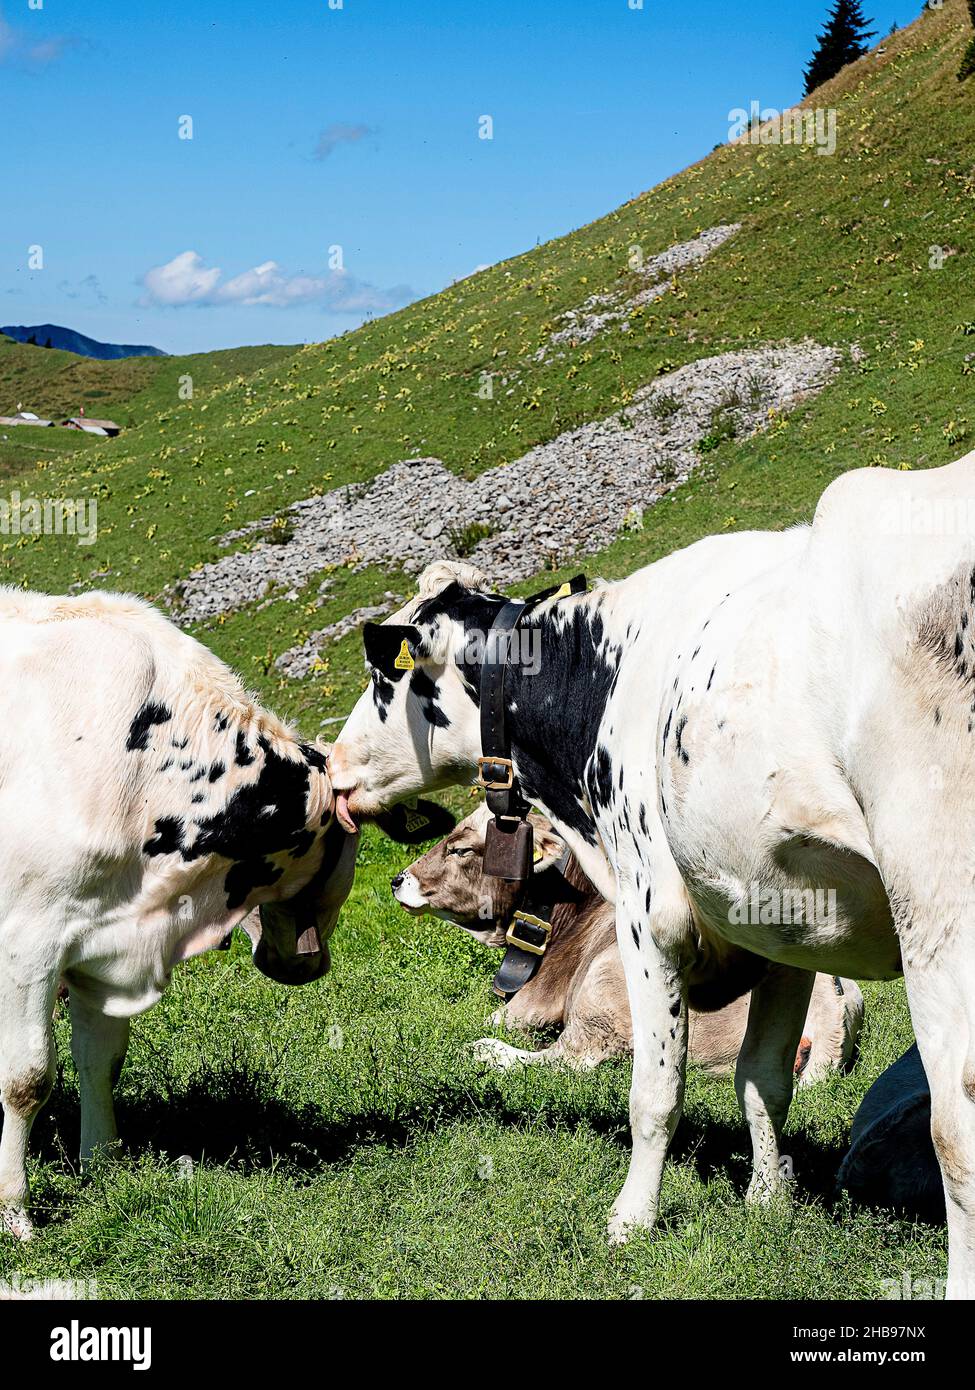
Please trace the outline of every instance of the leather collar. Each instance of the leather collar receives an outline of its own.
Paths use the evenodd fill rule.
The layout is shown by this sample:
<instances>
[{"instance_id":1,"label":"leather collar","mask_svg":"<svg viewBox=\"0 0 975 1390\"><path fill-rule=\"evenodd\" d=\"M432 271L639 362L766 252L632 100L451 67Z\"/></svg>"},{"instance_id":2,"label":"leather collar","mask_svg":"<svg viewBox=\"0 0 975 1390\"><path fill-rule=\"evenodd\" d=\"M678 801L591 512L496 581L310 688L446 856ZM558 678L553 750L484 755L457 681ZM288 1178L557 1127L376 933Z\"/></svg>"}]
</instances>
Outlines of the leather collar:
<instances>
[{"instance_id":1,"label":"leather collar","mask_svg":"<svg viewBox=\"0 0 975 1390\"><path fill-rule=\"evenodd\" d=\"M541 967L551 940L553 911L560 903L579 902L583 895L564 877L570 854L567 846L557 862L537 877L531 877L525 884L507 922L505 955L492 983L494 992L507 1001L535 976Z\"/></svg>"}]
</instances>

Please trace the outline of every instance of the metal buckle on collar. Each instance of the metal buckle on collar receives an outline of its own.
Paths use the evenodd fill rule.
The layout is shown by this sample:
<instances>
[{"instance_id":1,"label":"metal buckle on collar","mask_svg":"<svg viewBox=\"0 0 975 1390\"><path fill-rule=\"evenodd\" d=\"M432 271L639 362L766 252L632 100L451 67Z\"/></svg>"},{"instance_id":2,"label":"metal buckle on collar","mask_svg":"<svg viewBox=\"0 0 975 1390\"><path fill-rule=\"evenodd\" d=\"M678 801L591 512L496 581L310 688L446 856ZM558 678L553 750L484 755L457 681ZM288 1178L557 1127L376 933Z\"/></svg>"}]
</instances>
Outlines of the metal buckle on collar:
<instances>
[{"instance_id":1,"label":"metal buckle on collar","mask_svg":"<svg viewBox=\"0 0 975 1390\"><path fill-rule=\"evenodd\" d=\"M526 912L519 910L514 913L505 937L507 943L529 953L541 956L545 953L552 930L551 924Z\"/></svg>"},{"instance_id":2,"label":"metal buckle on collar","mask_svg":"<svg viewBox=\"0 0 975 1390\"><path fill-rule=\"evenodd\" d=\"M508 790L513 787L514 777L512 760L508 758L480 756L478 760L478 775L474 783L485 790ZM486 773L485 769L505 769L506 780L500 780L497 776L491 777Z\"/></svg>"}]
</instances>

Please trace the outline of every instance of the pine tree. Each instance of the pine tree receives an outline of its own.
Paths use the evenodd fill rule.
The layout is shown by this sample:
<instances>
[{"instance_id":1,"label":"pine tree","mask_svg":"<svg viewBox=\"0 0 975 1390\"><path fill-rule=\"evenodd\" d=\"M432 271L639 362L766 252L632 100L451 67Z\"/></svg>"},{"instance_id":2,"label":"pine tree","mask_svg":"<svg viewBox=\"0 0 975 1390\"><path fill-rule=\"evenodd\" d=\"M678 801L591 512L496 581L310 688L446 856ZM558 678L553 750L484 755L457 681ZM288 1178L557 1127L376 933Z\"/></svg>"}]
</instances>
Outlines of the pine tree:
<instances>
[{"instance_id":1,"label":"pine tree","mask_svg":"<svg viewBox=\"0 0 975 1390\"><path fill-rule=\"evenodd\" d=\"M804 96L837 74L843 67L861 57L868 51L867 40L876 33L867 29L869 22L863 14L861 0L834 0L834 4L823 31L818 38L818 46L805 72Z\"/></svg>"}]
</instances>

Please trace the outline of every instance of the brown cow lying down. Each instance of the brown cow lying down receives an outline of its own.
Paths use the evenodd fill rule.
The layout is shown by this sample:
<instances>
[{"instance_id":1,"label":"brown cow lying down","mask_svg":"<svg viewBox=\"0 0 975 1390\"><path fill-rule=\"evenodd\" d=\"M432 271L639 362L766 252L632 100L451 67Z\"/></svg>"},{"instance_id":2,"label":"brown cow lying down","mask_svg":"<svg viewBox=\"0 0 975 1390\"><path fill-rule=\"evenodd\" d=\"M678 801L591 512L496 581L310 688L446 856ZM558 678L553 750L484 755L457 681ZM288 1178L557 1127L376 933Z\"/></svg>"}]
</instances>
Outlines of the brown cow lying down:
<instances>
[{"instance_id":1,"label":"brown cow lying down","mask_svg":"<svg viewBox=\"0 0 975 1390\"><path fill-rule=\"evenodd\" d=\"M517 1030L563 1026L554 1044L540 1051L520 1050L498 1039L484 1039L475 1046L479 1057L503 1068L522 1063L559 1063L585 1069L632 1048L632 1032L623 969L617 946L614 909L595 892L546 818L533 813L536 856L528 911L551 905L552 933L537 973L491 1019ZM431 914L462 927L486 945L502 948L514 903L505 900L509 885L482 875L484 833L490 815L484 805L391 882L396 900L415 915ZM795 1066L802 1084L851 1065L863 1017L863 997L853 981L817 974ZM736 1060L744 1036L752 976L745 985L729 974L723 989L711 984L705 997L691 1000L688 1059L711 1073L726 1073Z\"/></svg>"}]
</instances>

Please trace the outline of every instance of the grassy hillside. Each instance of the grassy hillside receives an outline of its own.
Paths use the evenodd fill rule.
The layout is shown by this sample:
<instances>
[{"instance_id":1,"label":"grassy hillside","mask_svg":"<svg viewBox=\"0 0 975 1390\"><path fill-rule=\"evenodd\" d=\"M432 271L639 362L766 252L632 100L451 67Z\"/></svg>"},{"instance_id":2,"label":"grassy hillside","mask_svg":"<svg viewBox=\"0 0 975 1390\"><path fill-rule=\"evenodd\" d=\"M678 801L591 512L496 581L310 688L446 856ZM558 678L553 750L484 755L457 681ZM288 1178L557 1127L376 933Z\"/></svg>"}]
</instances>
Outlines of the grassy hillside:
<instances>
[{"instance_id":1,"label":"grassy hillside","mask_svg":"<svg viewBox=\"0 0 975 1390\"><path fill-rule=\"evenodd\" d=\"M330 343L117 363L84 363L60 353L0 345L0 406L105 408L130 426L117 441L0 441L0 464L24 494L99 498L99 541L88 549L61 538L0 538L0 579L52 591L101 583L152 595L218 555L221 534L319 492L369 479L402 458L431 454L466 476L514 458L572 426L619 411L639 388L677 366L732 349L807 338L846 349L841 375L819 395L751 440L721 442L686 483L584 567L612 578L711 531L789 524L809 516L820 491L840 470L864 466L934 467L973 447L975 338L975 86L955 79L971 31L964 0L948 0L815 94L808 105L837 108L836 155L801 146L728 145L602 220ZM165 1005L140 1023L123 1084L129 1133L154 1154L80 1186L60 1160L50 1119L38 1190L57 1221L26 1256L0 1246L0 1269L96 1270L108 1290L256 1294L609 1294L821 1297L875 1293L880 1277L941 1269L942 1235L834 1208L830 1186L849 1122L864 1088L911 1036L900 987L873 988L869 1038L859 1072L803 1098L792 1123L801 1198L782 1219L746 1216L739 1207L745 1137L734 1118L730 1086L695 1081L680 1160L667 1176L664 1235L614 1257L604 1250L600 1222L624 1170L625 1065L587 1077L483 1077L464 1059L463 1044L486 1030L488 962L444 928L402 920L384 884L403 856L371 841L336 946L336 971L321 985L291 996L224 960L190 966ZM358 638L349 635L305 681L279 679L272 659L315 629L411 581L336 553L327 602L316 607L317 574L298 598L222 616L199 633L277 708L309 730L347 711L363 680ZM597 294L640 284L629 266L634 245L648 258L719 223L743 223L737 236L619 329L537 361L561 314ZM178 1183L158 1150L207 1156L191 1185ZM55 1107L69 1131L75 1106L69 1069ZM487 401L477 395L483 372L512 378ZM322 1041L337 1021L347 1043L337 1052ZM485 1154L502 1181L479 1180Z\"/></svg>"},{"instance_id":2,"label":"grassy hillside","mask_svg":"<svg viewBox=\"0 0 975 1390\"><path fill-rule=\"evenodd\" d=\"M516 457L567 427L612 413L664 370L717 352L786 339L861 346L864 357L808 407L743 447L732 443L709 456L707 469L589 569L615 575L713 529L785 524L808 515L821 488L841 469L877 463L919 467L947 461L972 445L971 354L975 347L971 149L975 132L974 90L954 77L970 26L963 0L948 0L817 93L813 105L837 107L838 149L830 158L807 146L723 146L706 159L602 220L331 342L299 349L271 348L124 363L64 362L64 353L6 347L0 356L29 363L23 388L14 371L0 378L4 393L42 409L77 403L80 390L105 393L85 400L134 422L121 438L57 458L28 441L40 467L19 477L21 489L63 497L99 493L99 540L88 550L55 538L9 541L0 553L0 576L52 590L91 583L93 573L152 596L202 561L214 559L220 534L314 492L369 478L403 457L432 454L464 474ZM635 312L628 333L606 332L555 360L533 361L560 314L593 294L636 282L628 265L633 245L649 257L720 222L744 222L737 237L655 303ZM354 637L336 650L327 690L265 679L266 654L290 645L308 628L293 603L229 617L209 639L287 712L311 715L323 700L347 706L358 671ZM341 567L324 621L389 588L388 575L354 575ZM517 374L515 389L478 399L482 372ZM948 251L941 270L929 269L933 245ZM179 381L192 376L193 400L180 399Z\"/></svg>"}]
</instances>

